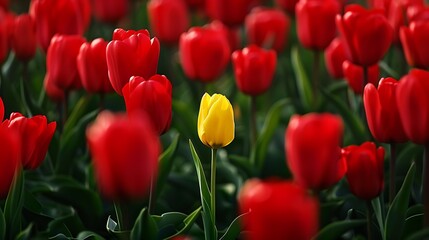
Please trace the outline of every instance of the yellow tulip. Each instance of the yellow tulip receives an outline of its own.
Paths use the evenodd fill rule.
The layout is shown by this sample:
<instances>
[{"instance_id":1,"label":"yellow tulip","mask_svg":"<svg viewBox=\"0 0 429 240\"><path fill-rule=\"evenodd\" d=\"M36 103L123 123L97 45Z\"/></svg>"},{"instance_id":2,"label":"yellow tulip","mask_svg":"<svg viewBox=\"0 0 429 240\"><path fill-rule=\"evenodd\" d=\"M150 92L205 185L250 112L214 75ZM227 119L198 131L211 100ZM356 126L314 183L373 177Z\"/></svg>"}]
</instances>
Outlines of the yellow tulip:
<instances>
[{"instance_id":1,"label":"yellow tulip","mask_svg":"<svg viewBox=\"0 0 429 240\"><path fill-rule=\"evenodd\" d=\"M205 93L201 101L198 119L198 134L200 139L205 145L214 149L220 148L226 146L231 143L234 138L235 127L233 109L229 101L224 95L218 94L213 94L211 97L209 94Z\"/></svg>"}]
</instances>

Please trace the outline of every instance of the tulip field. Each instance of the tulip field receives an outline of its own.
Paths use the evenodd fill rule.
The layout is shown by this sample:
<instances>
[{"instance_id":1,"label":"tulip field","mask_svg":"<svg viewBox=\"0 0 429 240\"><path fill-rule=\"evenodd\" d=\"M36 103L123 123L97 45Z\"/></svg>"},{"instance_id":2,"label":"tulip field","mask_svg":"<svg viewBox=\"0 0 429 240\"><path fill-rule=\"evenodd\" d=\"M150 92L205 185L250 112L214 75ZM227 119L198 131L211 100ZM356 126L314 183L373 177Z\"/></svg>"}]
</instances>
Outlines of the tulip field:
<instances>
[{"instance_id":1,"label":"tulip field","mask_svg":"<svg viewBox=\"0 0 429 240\"><path fill-rule=\"evenodd\" d=\"M219 240L336 240L417 240L429 238L429 2L422 0L0 0L0 239L106 239L185 240L196 239Z\"/></svg>"}]
</instances>

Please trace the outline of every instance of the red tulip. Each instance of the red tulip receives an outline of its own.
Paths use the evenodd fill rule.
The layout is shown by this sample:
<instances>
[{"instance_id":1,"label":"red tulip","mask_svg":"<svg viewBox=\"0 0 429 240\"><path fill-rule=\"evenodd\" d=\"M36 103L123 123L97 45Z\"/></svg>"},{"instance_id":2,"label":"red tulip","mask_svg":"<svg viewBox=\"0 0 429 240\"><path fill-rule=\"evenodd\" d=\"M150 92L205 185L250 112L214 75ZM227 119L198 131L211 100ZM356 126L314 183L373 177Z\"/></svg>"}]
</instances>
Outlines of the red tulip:
<instances>
[{"instance_id":1,"label":"red tulip","mask_svg":"<svg viewBox=\"0 0 429 240\"><path fill-rule=\"evenodd\" d=\"M45 52L47 51L52 38L55 34L74 35L83 35L90 21L91 13L89 0L31 0L29 11L36 23L37 34L38 40Z\"/></svg>"},{"instance_id":2,"label":"red tulip","mask_svg":"<svg viewBox=\"0 0 429 240\"><path fill-rule=\"evenodd\" d=\"M77 58L81 45L85 42L84 38L78 35L57 35L52 38L50 46L47 53L46 66L47 70L44 81L44 85L47 93L51 98L58 101L63 99L65 95L64 93L68 91L80 88L82 86L77 67Z\"/></svg>"},{"instance_id":3,"label":"red tulip","mask_svg":"<svg viewBox=\"0 0 429 240\"><path fill-rule=\"evenodd\" d=\"M36 32L35 23L31 16L27 14L23 14L16 17L14 21L14 28L12 34L12 47L14 51L17 58L23 61L29 61L35 55L37 42L36 36Z\"/></svg>"},{"instance_id":4,"label":"red tulip","mask_svg":"<svg viewBox=\"0 0 429 240\"><path fill-rule=\"evenodd\" d=\"M347 169L346 176L351 192L358 197L365 200L370 200L378 196L382 192L384 184L383 174L384 172L384 157L385 151L383 147L376 148L376 145L372 142L366 142L359 146L354 145L343 148L342 155L347 163Z\"/></svg>"},{"instance_id":5,"label":"red tulip","mask_svg":"<svg viewBox=\"0 0 429 240\"><path fill-rule=\"evenodd\" d=\"M363 90L365 86L366 83L371 83L377 86L378 85L379 75L380 73L378 64L376 64L367 68L367 79L365 84L364 74L364 70L362 66L355 65L350 62L346 60L346 61L343 62L343 73L348 83L351 88L355 93L356 94L363 94Z\"/></svg>"},{"instance_id":6,"label":"red tulip","mask_svg":"<svg viewBox=\"0 0 429 240\"><path fill-rule=\"evenodd\" d=\"M288 166L293 175L296 182L304 187L317 190L325 189L335 184L343 177L346 170L345 162L341 158L341 150L340 146L343 135L343 123L341 117L329 113L322 114L310 113L302 116L295 115L291 118L285 134L285 146Z\"/></svg>"},{"instance_id":7,"label":"red tulip","mask_svg":"<svg viewBox=\"0 0 429 240\"><path fill-rule=\"evenodd\" d=\"M4 199L7 195L11 186L14 177L17 173L19 168L21 151L19 139L16 133L6 127L0 125L0 166L1 164L0 172L0 199Z\"/></svg>"},{"instance_id":8,"label":"red tulip","mask_svg":"<svg viewBox=\"0 0 429 240\"><path fill-rule=\"evenodd\" d=\"M325 63L328 71L331 76L338 79L344 77L343 70L343 63L346 59L346 56L342 41L338 38L335 38L325 50Z\"/></svg>"},{"instance_id":9,"label":"red tulip","mask_svg":"<svg viewBox=\"0 0 429 240\"><path fill-rule=\"evenodd\" d=\"M147 3L148 15L150 23L151 28L157 38L162 42L169 44L177 44L181 34L187 30L189 26L189 15L187 7L184 0L152 0Z\"/></svg>"},{"instance_id":10,"label":"red tulip","mask_svg":"<svg viewBox=\"0 0 429 240\"><path fill-rule=\"evenodd\" d=\"M404 142L408 140L405 134L399 114L396 99L396 93L398 82L392 78L382 78L379 83L378 89L372 84L368 84L365 86L363 99L368 125L372 135L378 141L388 143L393 143Z\"/></svg>"},{"instance_id":11,"label":"red tulip","mask_svg":"<svg viewBox=\"0 0 429 240\"><path fill-rule=\"evenodd\" d=\"M285 11L291 15L295 15L295 10L296 4L300 1L298 0L275 0L276 5L278 6Z\"/></svg>"},{"instance_id":12,"label":"red tulip","mask_svg":"<svg viewBox=\"0 0 429 240\"><path fill-rule=\"evenodd\" d=\"M244 238L250 240L258 240L262 239L279 240L289 239L300 240L308 240L315 236L318 230L319 218L319 204L317 199L310 197L307 193L305 189L291 182L285 181L262 181L253 179L247 181L244 185L239 194L238 200L241 213L249 213L243 217L243 221L244 229L248 231Z\"/></svg>"},{"instance_id":13,"label":"red tulip","mask_svg":"<svg viewBox=\"0 0 429 240\"><path fill-rule=\"evenodd\" d=\"M260 0L206 0L206 10L207 14L211 19L215 20L219 20L223 23L228 26L236 26L242 24L246 16L249 12Z\"/></svg>"},{"instance_id":14,"label":"red tulip","mask_svg":"<svg viewBox=\"0 0 429 240\"><path fill-rule=\"evenodd\" d=\"M123 115L115 115L109 112L102 112L91 126L87 128L86 134L90 152L93 159L97 182L101 191L106 198L115 200L139 198L144 197L149 189L151 178L156 176L158 165L158 159L160 152L160 144L158 136L151 126L149 119L144 115L134 118L128 118Z\"/></svg>"},{"instance_id":15,"label":"red tulip","mask_svg":"<svg viewBox=\"0 0 429 240\"><path fill-rule=\"evenodd\" d=\"M396 89L396 103L398 107L400 117L405 133L410 140L418 144L427 144L429 141L429 95L427 94L429 91L429 72L427 71L417 69L413 69L406 75L401 78Z\"/></svg>"},{"instance_id":16,"label":"red tulip","mask_svg":"<svg viewBox=\"0 0 429 240\"><path fill-rule=\"evenodd\" d=\"M300 0L296 6L296 22L298 38L302 45L306 48L317 50L324 50L336 36L337 29L336 28L335 21L336 15L340 13L341 7L337 0Z\"/></svg>"},{"instance_id":17,"label":"red tulip","mask_svg":"<svg viewBox=\"0 0 429 240\"><path fill-rule=\"evenodd\" d=\"M388 22L381 9L366 10L360 5L353 4L346 7L346 11L343 16L337 15L336 23L346 50L346 56L352 63L363 66L370 66L375 64L382 59L384 55L388 50L393 39L393 28Z\"/></svg>"},{"instance_id":18,"label":"red tulip","mask_svg":"<svg viewBox=\"0 0 429 240\"><path fill-rule=\"evenodd\" d=\"M11 34L13 29L14 16L6 12L2 12L1 8L0 10L0 64L2 64L6 59L9 53L10 47Z\"/></svg>"},{"instance_id":19,"label":"red tulip","mask_svg":"<svg viewBox=\"0 0 429 240\"><path fill-rule=\"evenodd\" d=\"M129 6L129 1L127 0L94 0L93 3L93 10L95 17L99 20L103 22L110 23L115 23L119 21L127 15Z\"/></svg>"},{"instance_id":20,"label":"red tulip","mask_svg":"<svg viewBox=\"0 0 429 240\"><path fill-rule=\"evenodd\" d=\"M186 3L189 8L194 9L204 9L205 4L205 0L185 0Z\"/></svg>"},{"instance_id":21,"label":"red tulip","mask_svg":"<svg viewBox=\"0 0 429 240\"><path fill-rule=\"evenodd\" d=\"M235 51L232 55L232 60L237 86L244 93L254 96L259 95L267 91L271 85L276 67L277 59L276 52L273 50L265 50L255 45L251 45L241 50Z\"/></svg>"},{"instance_id":22,"label":"red tulip","mask_svg":"<svg viewBox=\"0 0 429 240\"><path fill-rule=\"evenodd\" d=\"M144 111L146 112L150 119L154 128L158 134L163 134L169 129L172 117L172 86L169 80L163 75L155 75L147 80L138 76L131 77L129 82L124 87L122 91L125 101L128 114L131 115Z\"/></svg>"},{"instance_id":23,"label":"red tulip","mask_svg":"<svg viewBox=\"0 0 429 240\"><path fill-rule=\"evenodd\" d=\"M229 61L231 52L229 46L226 36L218 31L210 27L193 27L187 32L182 34L179 41L179 56L182 67L185 73L190 79L197 80L204 82L208 82L213 81L223 73Z\"/></svg>"},{"instance_id":24,"label":"red tulip","mask_svg":"<svg viewBox=\"0 0 429 240\"><path fill-rule=\"evenodd\" d=\"M429 27L429 19L424 21L414 21L410 23L409 27L401 27L400 32L400 38L404 51L407 62L411 66L417 67L425 69L429 67L429 51L427 47L427 44L429 40L429 33L428 35Z\"/></svg>"},{"instance_id":25,"label":"red tulip","mask_svg":"<svg viewBox=\"0 0 429 240\"><path fill-rule=\"evenodd\" d=\"M157 70L160 47L158 39L155 37L151 39L147 30L142 30L136 31L132 30L126 31L122 29L116 29L113 34L113 39L107 46L106 52L109 77L111 83L115 91L122 96L122 89L129 80L131 76L141 76L145 78L148 78L156 74Z\"/></svg>"},{"instance_id":26,"label":"red tulip","mask_svg":"<svg viewBox=\"0 0 429 240\"><path fill-rule=\"evenodd\" d=\"M247 32L247 36L249 43L259 45L257 46L268 48L274 48L278 53L282 51L287 42L290 26L290 20L288 16L279 9L259 8L255 8L251 13L246 16L245 23L245 27Z\"/></svg>"},{"instance_id":27,"label":"red tulip","mask_svg":"<svg viewBox=\"0 0 429 240\"><path fill-rule=\"evenodd\" d=\"M208 24L204 25L205 28L209 28L219 32L218 33L218 34L222 34L226 36L231 51L239 49L241 45L242 40L241 37L240 29L238 28L233 27L229 27L225 25L221 22L217 20L216 20L214 21L213 21Z\"/></svg>"},{"instance_id":28,"label":"red tulip","mask_svg":"<svg viewBox=\"0 0 429 240\"><path fill-rule=\"evenodd\" d=\"M77 66L80 78L83 86L85 90L91 93L103 93L112 92L113 90L112 86L109 80L107 66L106 56L106 52L107 42L100 38L94 40L90 43L85 43L81 45L77 59Z\"/></svg>"},{"instance_id":29,"label":"red tulip","mask_svg":"<svg viewBox=\"0 0 429 240\"><path fill-rule=\"evenodd\" d=\"M1 0L0 3L0 8L2 8L4 10L8 10L9 8L9 0Z\"/></svg>"},{"instance_id":30,"label":"red tulip","mask_svg":"<svg viewBox=\"0 0 429 240\"><path fill-rule=\"evenodd\" d=\"M0 124L3 120L4 116L4 105L2 100L0 96Z\"/></svg>"},{"instance_id":31,"label":"red tulip","mask_svg":"<svg viewBox=\"0 0 429 240\"><path fill-rule=\"evenodd\" d=\"M48 124L45 116L39 115L29 118L24 117L21 113L12 113L9 120L8 118L1 124L18 133L22 148L21 153L21 158L22 166L26 169L34 169L41 165L41 164L45 158L48 148L56 128L56 122L52 122Z\"/></svg>"}]
</instances>

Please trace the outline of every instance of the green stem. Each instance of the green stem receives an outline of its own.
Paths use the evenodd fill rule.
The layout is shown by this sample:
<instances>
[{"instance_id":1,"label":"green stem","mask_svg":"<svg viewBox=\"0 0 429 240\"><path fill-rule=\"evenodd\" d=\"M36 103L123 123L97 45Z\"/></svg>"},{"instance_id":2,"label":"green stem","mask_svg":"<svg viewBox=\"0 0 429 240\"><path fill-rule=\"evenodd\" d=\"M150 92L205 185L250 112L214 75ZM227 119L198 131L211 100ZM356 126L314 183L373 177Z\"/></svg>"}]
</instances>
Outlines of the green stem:
<instances>
[{"instance_id":1,"label":"green stem","mask_svg":"<svg viewBox=\"0 0 429 240\"><path fill-rule=\"evenodd\" d=\"M119 230L126 230L122 228L124 227L123 220L123 215L120 203L116 202L114 202L114 207L116 215L117 221L118 226Z\"/></svg>"},{"instance_id":2,"label":"green stem","mask_svg":"<svg viewBox=\"0 0 429 240\"><path fill-rule=\"evenodd\" d=\"M371 204L371 200L367 200L369 201L366 201L367 213L367 239L370 240L372 239L371 222L372 210Z\"/></svg>"},{"instance_id":3,"label":"green stem","mask_svg":"<svg viewBox=\"0 0 429 240\"><path fill-rule=\"evenodd\" d=\"M429 184L429 144L425 144L424 149L424 153L423 172L423 194L424 214L424 227L429 227L429 188L428 190Z\"/></svg>"},{"instance_id":4,"label":"green stem","mask_svg":"<svg viewBox=\"0 0 429 240\"><path fill-rule=\"evenodd\" d=\"M362 93L365 87L368 82L368 68L367 66L363 66L363 80Z\"/></svg>"},{"instance_id":5,"label":"green stem","mask_svg":"<svg viewBox=\"0 0 429 240\"><path fill-rule=\"evenodd\" d=\"M215 200L216 182L216 159L217 149L212 148L211 153L211 203L212 219L213 223L215 223L216 217L216 204Z\"/></svg>"},{"instance_id":6,"label":"green stem","mask_svg":"<svg viewBox=\"0 0 429 240\"><path fill-rule=\"evenodd\" d=\"M155 196L154 185L154 178L153 173L150 180L150 187L149 196L148 211L149 215L151 214L154 207L154 200Z\"/></svg>"},{"instance_id":7,"label":"green stem","mask_svg":"<svg viewBox=\"0 0 429 240\"><path fill-rule=\"evenodd\" d=\"M390 143L390 164L389 169L390 173L389 180L389 201L390 205L392 203L395 196L396 191L395 184L395 175L396 175L395 171L396 165L395 167L396 161L396 144L394 143Z\"/></svg>"},{"instance_id":8,"label":"green stem","mask_svg":"<svg viewBox=\"0 0 429 240\"><path fill-rule=\"evenodd\" d=\"M251 96L251 104L250 102L251 108L250 124L251 126L251 148L249 149L253 149L255 146L257 138L257 133L256 114L257 113L256 106L256 98L255 96Z\"/></svg>"},{"instance_id":9,"label":"green stem","mask_svg":"<svg viewBox=\"0 0 429 240\"><path fill-rule=\"evenodd\" d=\"M320 53L318 50L314 50L316 51L313 51L314 55L313 68L312 82L313 86L313 93L315 98L317 98L320 85Z\"/></svg>"}]
</instances>

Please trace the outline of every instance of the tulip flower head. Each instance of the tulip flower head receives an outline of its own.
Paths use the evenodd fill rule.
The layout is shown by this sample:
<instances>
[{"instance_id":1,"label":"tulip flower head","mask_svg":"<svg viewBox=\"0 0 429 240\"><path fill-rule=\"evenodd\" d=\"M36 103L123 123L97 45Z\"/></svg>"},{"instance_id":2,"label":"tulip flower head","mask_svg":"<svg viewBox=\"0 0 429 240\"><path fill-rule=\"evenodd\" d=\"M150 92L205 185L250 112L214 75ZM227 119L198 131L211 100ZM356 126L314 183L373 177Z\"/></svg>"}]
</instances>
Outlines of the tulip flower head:
<instances>
[{"instance_id":1,"label":"tulip flower head","mask_svg":"<svg viewBox=\"0 0 429 240\"><path fill-rule=\"evenodd\" d=\"M0 122L2 122L4 117L4 106L1 96L0 98Z\"/></svg>"},{"instance_id":2,"label":"tulip flower head","mask_svg":"<svg viewBox=\"0 0 429 240\"><path fill-rule=\"evenodd\" d=\"M21 145L18 134L14 131L6 127L7 126L0 125L0 166L1 164L0 173L0 200L6 197L8 193L14 177L18 170L20 165L21 153Z\"/></svg>"},{"instance_id":3,"label":"tulip flower head","mask_svg":"<svg viewBox=\"0 0 429 240\"><path fill-rule=\"evenodd\" d=\"M226 97L220 94L213 94L211 97L209 94L205 93L202 98L198 118L198 134L201 141L207 146L214 149L221 148L226 146L231 143L234 138L235 131L234 116L232 105Z\"/></svg>"},{"instance_id":4,"label":"tulip flower head","mask_svg":"<svg viewBox=\"0 0 429 240\"><path fill-rule=\"evenodd\" d=\"M346 60L346 56L343 44L340 38L335 38L325 50L325 61L326 67L328 71L331 76L337 79L343 78L344 77L343 68L343 62Z\"/></svg>"},{"instance_id":5,"label":"tulip flower head","mask_svg":"<svg viewBox=\"0 0 429 240\"><path fill-rule=\"evenodd\" d=\"M362 66L356 65L347 60L342 63L344 77L348 83L349 87L353 90L355 94L359 94L359 95L363 94L363 89L364 91L365 84L370 83L371 83L377 86L378 85L379 77L379 68L378 64L373 65L368 67L367 70L367 76L366 83L365 82L364 69Z\"/></svg>"}]
</instances>

